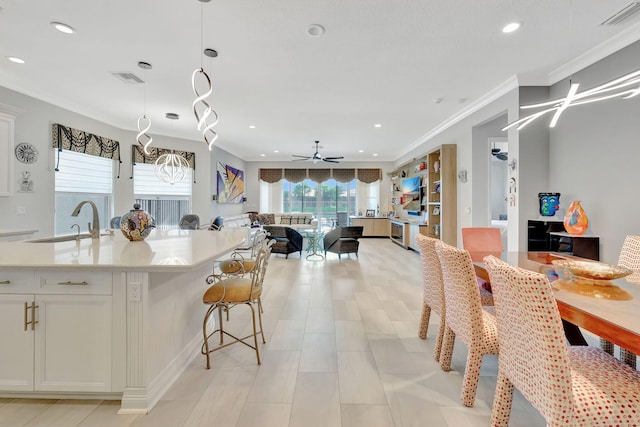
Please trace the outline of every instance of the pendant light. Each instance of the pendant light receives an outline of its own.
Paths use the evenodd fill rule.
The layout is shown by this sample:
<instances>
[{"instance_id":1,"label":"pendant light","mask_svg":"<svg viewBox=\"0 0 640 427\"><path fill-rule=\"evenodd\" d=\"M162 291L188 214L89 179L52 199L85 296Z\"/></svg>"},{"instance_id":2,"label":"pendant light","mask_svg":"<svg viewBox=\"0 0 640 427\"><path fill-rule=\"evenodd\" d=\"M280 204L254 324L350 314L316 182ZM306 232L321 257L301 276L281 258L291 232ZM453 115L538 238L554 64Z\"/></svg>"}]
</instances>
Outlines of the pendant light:
<instances>
[{"instance_id":1,"label":"pendant light","mask_svg":"<svg viewBox=\"0 0 640 427\"><path fill-rule=\"evenodd\" d=\"M176 154L172 151L171 153L166 153L158 157L155 163L156 168L155 169L156 176L163 181L172 185L183 181L187 174L189 167L187 160L183 156Z\"/></svg>"},{"instance_id":2,"label":"pendant light","mask_svg":"<svg viewBox=\"0 0 640 427\"><path fill-rule=\"evenodd\" d=\"M151 64L146 62L140 61L137 65L144 70L144 96L143 115L139 117L137 121L137 125L138 133L136 137L137 142L142 146L146 155L150 155L149 147L154 139L147 133L151 126L151 119L146 116L146 71L152 68Z\"/></svg>"},{"instance_id":3,"label":"pendant light","mask_svg":"<svg viewBox=\"0 0 640 427\"><path fill-rule=\"evenodd\" d=\"M632 98L640 94L640 70L636 70L628 74L580 93L578 91L580 84L573 81L573 76L569 76L569 89L567 95L564 97L542 103L520 106L521 110L543 109L512 122L501 130L505 131L515 126L517 131L522 129L532 122L548 113L553 113L549 126L551 128L555 127L562 113L566 110L571 107L618 98L627 99ZM569 33L570 35L573 21L572 10L572 1L569 0ZM573 57L572 51L570 42L569 57Z\"/></svg>"},{"instance_id":4,"label":"pendant light","mask_svg":"<svg viewBox=\"0 0 640 427\"><path fill-rule=\"evenodd\" d=\"M204 69L201 62L201 66L192 73L192 89L196 97L192 105L193 110L197 123L197 129L202 132L203 139L208 145L208 150L212 150L213 144L219 135L212 129L218 122L218 115L211 107L208 99L212 93L212 84L209 76ZM213 49L207 49L202 52L207 56L211 58L217 57L218 53ZM202 50L203 30L203 9L204 5L201 5L201 48ZM204 83L205 89L202 93L198 89L198 80ZM209 0L197 0L203 3L211 1Z\"/></svg>"},{"instance_id":5,"label":"pendant light","mask_svg":"<svg viewBox=\"0 0 640 427\"><path fill-rule=\"evenodd\" d=\"M173 185L176 183L182 182L185 178L189 169L189 164L185 157L172 151L161 155L155 160L155 172L156 176L166 183ZM179 119L179 115L175 113L167 113L165 118L174 121Z\"/></svg>"}]
</instances>

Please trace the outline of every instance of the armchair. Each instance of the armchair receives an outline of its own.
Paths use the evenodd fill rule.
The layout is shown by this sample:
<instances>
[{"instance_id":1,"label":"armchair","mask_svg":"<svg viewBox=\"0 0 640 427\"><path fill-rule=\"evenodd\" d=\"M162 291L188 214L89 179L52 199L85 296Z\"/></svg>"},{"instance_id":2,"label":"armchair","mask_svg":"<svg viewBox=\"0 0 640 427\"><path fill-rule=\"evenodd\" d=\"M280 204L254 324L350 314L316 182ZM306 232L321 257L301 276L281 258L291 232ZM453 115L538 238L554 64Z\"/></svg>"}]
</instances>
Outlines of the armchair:
<instances>
[{"instance_id":1,"label":"armchair","mask_svg":"<svg viewBox=\"0 0 640 427\"><path fill-rule=\"evenodd\" d=\"M289 254L295 252L299 252L302 257L303 239L301 234L293 228L280 226L265 225L263 228L268 234L267 238L271 240L276 240L272 247L272 253L278 253L285 254L287 259Z\"/></svg>"},{"instance_id":2,"label":"armchair","mask_svg":"<svg viewBox=\"0 0 640 427\"><path fill-rule=\"evenodd\" d=\"M327 251L338 254L340 260L341 258L341 254L347 253L354 253L358 256L359 241L357 239L363 236L363 226L349 226L345 227L339 227L332 230L326 234L323 240L325 256Z\"/></svg>"}]
</instances>

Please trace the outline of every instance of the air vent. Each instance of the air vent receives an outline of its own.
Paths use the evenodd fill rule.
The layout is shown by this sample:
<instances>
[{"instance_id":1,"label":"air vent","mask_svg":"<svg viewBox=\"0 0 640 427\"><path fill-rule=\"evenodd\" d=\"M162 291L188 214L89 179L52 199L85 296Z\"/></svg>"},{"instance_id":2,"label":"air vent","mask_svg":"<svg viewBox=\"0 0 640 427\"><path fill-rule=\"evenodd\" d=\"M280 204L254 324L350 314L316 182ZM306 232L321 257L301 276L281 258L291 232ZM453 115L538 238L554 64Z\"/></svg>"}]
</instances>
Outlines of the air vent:
<instances>
[{"instance_id":1,"label":"air vent","mask_svg":"<svg viewBox=\"0 0 640 427\"><path fill-rule=\"evenodd\" d=\"M134 74L129 72L115 72L117 73L112 73L112 75L127 84L143 84L144 82L143 80L138 77Z\"/></svg>"},{"instance_id":2,"label":"air vent","mask_svg":"<svg viewBox=\"0 0 640 427\"><path fill-rule=\"evenodd\" d=\"M640 11L640 2L632 2L619 11L615 13L611 16L601 23L601 25L615 25L620 24L636 16Z\"/></svg>"}]
</instances>

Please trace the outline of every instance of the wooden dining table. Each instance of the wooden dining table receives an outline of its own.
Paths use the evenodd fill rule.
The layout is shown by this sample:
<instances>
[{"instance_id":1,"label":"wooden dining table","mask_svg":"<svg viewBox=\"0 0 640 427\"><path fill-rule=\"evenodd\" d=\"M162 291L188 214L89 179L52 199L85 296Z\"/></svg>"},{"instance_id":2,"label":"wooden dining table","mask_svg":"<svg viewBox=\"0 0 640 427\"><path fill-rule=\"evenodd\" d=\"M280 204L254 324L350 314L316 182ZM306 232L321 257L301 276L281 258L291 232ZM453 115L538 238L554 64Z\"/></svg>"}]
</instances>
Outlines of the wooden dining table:
<instances>
[{"instance_id":1,"label":"wooden dining table","mask_svg":"<svg viewBox=\"0 0 640 427\"><path fill-rule=\"evenodd\" d=\"M582 295L564 290L554 288L554 293L561 318L595 334L635 354L640 354L640 281L634 283L637 279L632 276L611 281L612 285L616 286L629 294L631 298L627 300L614 300ZM503 254L502 259L512 265L525 269L553 276L554 267L552 263L553 259L582 259L564 254L549 252L508 252ZM474 266L477 276L489 282L489 276L483 262L475 262Z\"/></svg>"}]
</instances>

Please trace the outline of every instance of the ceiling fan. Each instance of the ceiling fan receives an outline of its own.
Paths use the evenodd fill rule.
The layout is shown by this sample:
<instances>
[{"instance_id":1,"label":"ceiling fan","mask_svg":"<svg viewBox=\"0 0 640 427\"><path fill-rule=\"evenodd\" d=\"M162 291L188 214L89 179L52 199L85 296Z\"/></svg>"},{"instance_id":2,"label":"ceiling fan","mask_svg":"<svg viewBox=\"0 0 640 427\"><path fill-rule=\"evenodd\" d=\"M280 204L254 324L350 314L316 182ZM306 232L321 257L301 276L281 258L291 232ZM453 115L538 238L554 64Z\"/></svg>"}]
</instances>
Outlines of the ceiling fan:
<instances>
[{"instance_id":1,"label":"ceiling fan","mask_svg":"<svg viewBox=\"0 0 640 427\"><path fill-rule=\"evenodd\" d=\"M293 161L297 161L312 160L314 164L320 161L330 162L335 163L339 163L338 159L343 159L343 156L324 157L319 154L319 141L315 141L316 146L315 147L315 153L311 156L293 155L293 157L297 157L297 159L293 159Z\"/></svg>"}]
</instances>

